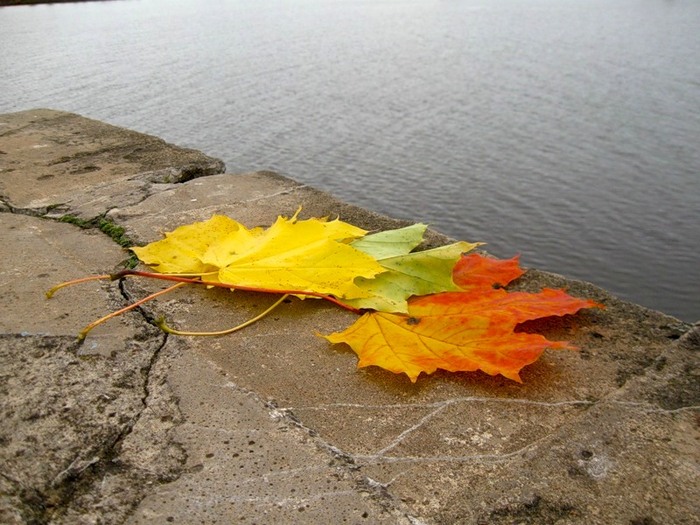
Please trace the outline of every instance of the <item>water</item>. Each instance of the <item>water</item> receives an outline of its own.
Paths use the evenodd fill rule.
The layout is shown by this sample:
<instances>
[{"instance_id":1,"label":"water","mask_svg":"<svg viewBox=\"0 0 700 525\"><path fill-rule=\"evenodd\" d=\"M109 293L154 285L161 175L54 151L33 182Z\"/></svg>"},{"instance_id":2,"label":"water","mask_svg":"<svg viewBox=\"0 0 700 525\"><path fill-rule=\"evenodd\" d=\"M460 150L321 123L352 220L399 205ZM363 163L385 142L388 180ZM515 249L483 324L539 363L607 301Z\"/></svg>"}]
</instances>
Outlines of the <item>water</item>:
<instances>
[{"instance_id":1,"label":"water","mask_svg":"<svg viewBox=\"0 0 700 525\"><path fill-rule=\"evenodd\" d=\"M700 319L700 143L700 2L689 0L267 0L256 1L134 0L1 8L0 17L0 113L42 107L67 110L159 136L223 159L231 173L270 168L375 211L426 223L458 239L486 241L490 252L504 258L520 252L523 264L594 282L620 296L691 321Z\"/></svg>"}]
</instances>

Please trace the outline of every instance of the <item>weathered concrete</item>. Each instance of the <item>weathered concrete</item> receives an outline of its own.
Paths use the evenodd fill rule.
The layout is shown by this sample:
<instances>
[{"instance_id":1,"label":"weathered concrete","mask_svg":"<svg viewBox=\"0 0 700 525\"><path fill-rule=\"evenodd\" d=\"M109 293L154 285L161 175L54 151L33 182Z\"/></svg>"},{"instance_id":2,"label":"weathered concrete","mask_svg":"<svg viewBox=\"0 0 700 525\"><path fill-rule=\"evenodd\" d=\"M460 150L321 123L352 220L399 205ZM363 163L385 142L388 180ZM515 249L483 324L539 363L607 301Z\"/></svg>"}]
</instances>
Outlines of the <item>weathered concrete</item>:
<instances>
[{"instance_id":1,"label":"weathered concrete","mask_svg":"<svg viewBox=\"0 0 700 525\"><path fill-rule=\"evenodd\" d=\"M92 218L116 206L135 204L149 195L153 183L175 183L225 171L223 163L199 152L169 145L161 139L112 126L73 114L48 110L31 110L4 119L0 128L1 139L0 156L2 175L0 182L0 193L5 203L17 211L26 209L58 216L67 213L87 219Z\"/></svg>"},{"instance_id":2,"label":"weathered concrete","mask_svg":"<svg viewBox=\"0 0 700 525\"><path fill-rule=\"evenodd\" d=\"M348 348L334 347L315 335L343 329L354 316L318 300L290 301L269 317L239 333L223 338L175 338L156 331L148 321L163 314L177 327L204 329L227 327L258 313L272 298L259 294L187 288L97 328L80 347L72 336L88 322L161 286L153 282L89 283L61 291L49 302L40 294L52 284L83 275L113 271L129 255L101 232L55 221L59 215L104 221L100 224L119 225L133 242L146 243L181 224L224 212L248 225L268 225L280 214L290 215L302 204L304 216L336 215L371 230L396 226L399 222L344 204L330 196L269 172L235 175L213 174L221 166L212 159L147 137L68 114L43 110L0 116L0 185L5 213L0 214L0 240L8 254L1 274L0 399L0 523L19 523L511 523L652 524L698 522L699 330L670 317L617 299L591 285L532 270L516 283L516 287L566 286L573 295L601 300L608 308L529 324L526 328L575 341L581 352L549 352L523 372L524 385L480 374L436 374L412 384L407 379L375 368L357 370L355 356ZM192 165L200 166L201 178L163 183L162 174L183 174ZM429 244L448 241L433 231ZM89 156L90 172L79 164ZM139 147L138 162L128 153Z\"/></svg>"}]
</instances>

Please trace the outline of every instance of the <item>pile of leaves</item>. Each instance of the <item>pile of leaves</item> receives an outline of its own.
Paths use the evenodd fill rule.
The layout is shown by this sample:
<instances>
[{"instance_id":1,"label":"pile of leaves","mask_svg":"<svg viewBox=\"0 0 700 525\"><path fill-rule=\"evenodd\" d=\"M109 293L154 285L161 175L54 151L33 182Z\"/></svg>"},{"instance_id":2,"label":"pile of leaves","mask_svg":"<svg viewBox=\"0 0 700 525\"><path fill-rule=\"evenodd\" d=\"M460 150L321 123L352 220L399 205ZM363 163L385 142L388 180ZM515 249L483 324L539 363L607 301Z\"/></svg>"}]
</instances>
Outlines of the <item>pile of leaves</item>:
<instances>
[{"instance_id":1,"label":"pile of leaves","mask_svg":"<svg viewBox=\"0 0 700 525\"><path fill-rule=\"evenodd\" d=\"M450 371L482 371L520 381L519 370L537 360L545 348L573 349L567 341L549 341L541 335L514 331L518 324L538 318L576 313L580 309L601 306L591 300L574 298L562 290L544 289L538 293L510 292L502 288L524 273L516 259L498 260L471 252L479 243L460 242L417 252L427 226L420 224L373 234L341 220L298 219L299 211L290 218L280 217L268 228L248 228L228 216L216 215L206 221L180 226L161 240L131 249L153 272L127 270L111 275L95 276L61 284L50 291L49 296L63 286L86 280L140 276L176 281L175 285L88 325L81 333L82 338L97 324L184 284L281 294L279 302L289 296L324 299L363 315L347 330L323 336L332 343L347 343L359 357L359 367L375 365L396 373L405 373L414 383L422 371L429 375L439 369ZM213 333L183 332L168 327L162 319L159 326L170 333L190 335L218 335L230 333L251 323ZM255 318L252 322L267 314L271 308Z\"/></svg>"}]
</instances>

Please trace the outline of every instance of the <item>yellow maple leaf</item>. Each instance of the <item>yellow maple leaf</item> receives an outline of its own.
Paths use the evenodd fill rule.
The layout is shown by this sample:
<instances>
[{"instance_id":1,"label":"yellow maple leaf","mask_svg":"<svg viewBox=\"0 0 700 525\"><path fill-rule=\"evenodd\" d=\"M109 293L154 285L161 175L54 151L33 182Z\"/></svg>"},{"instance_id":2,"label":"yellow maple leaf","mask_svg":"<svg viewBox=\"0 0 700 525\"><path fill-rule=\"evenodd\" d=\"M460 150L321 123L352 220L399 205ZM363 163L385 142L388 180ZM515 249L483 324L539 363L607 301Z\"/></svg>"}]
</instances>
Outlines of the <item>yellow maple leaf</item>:
<instances>
[{"instance_id":1,"label":"yellow maple leaf","mask_svg":"<svg viewBox=\"0 0 700 525\"><path fill-rule=\"evenodd\" d=\"M260 233L261 229L248 230L245 226L227 216L215 215L208 220L180 226L173 231L165 233L165 238L151 243L143 247L132 247L131 249L140 260L159 273L197 275L209 274L220 267L213 264L214 255L210 256L205 263L204 257L211 249L215 252L222 244L223 239L228 240L237 235L242 239L255 236Z\"/></svg>"},{"instance_id":2,"label":"yellow maple leaf","mask_svg":"<svg viewBox=\"0 0 700 525\"><path fill-rule=\"evenodd\" d=\"M204 281L217 281L237 287L284 292L310 292L344 298L366 297L368 293L353 282L356 277L371 278L385 270L374 258L349 245L348 241L364 236L365 230L339 220L328 221L321 219L297 220L298 211L292 218L278 217L277 221L267 229L250 229L228 217L216 215L209 220L179 227L161 240L142 247L132 249L137 256L157 272L201 277Z\"/></svg>"}]
</instances>

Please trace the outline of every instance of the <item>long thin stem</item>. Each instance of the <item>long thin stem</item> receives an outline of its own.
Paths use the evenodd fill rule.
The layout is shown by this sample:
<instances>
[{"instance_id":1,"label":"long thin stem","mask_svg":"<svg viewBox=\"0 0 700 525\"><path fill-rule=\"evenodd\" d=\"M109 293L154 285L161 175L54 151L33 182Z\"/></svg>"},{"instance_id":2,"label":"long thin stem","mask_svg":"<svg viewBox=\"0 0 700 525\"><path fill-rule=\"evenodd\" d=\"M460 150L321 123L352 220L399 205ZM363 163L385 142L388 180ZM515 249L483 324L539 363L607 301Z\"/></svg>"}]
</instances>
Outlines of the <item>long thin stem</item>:
<instances>
[{"instance_id":1,"label":"long thin stem","mask_svg":"<svg viewBox=\"0 0 700 525\"><path fill-rule=\"evenodd\" d=\"M112 275L111 278L115 280L130 276L136 276L193 284L230 289L255 292L294 295L302 295L324 299L354 313L361 313L359 309L353 307L343 303L339 300L332 296L317 292L298 290L280 290L260 288L243 286L215 281L207 281L169 274L163 274L127 269Z\"/></svg>"},{"instance_id":2,"label":"long thin stem","mask_svg":"<svg viewBox=\"0 0 700 525\"><path fill-rule=\"evenodd\" d=\"M286 299L289 297L289 294L285 294L263 312L255 317L243 323L231 328L219 331L203 332L196 332L176 330L167 325L164 319L160 319L157 323L160 329L167 333L182 336L218 336L227 335L235 332L253 324L267 315Z\"/></svg>"},{"instance_id":3,"label":"long thin stem","mask_svg":"<svg viewBox=\"0 0 700 525\"><path fill-rule=\"evenodd\" d=\"M91 323L81 330L78 336L78 340L80 341L84 340L88 333L94 328L110 319L132 310L149 301L185 285L188 283L180 282L158 292L154 293L135 302L128 306L107 315Z\"/></svg>"},{"instance_id":4,"label":"long thin stem","mask_svg":"<svg viewBox=\"0 0 700 525\"><path fill-rule=\"evenodd\" d=\"M101 275L97 275L85 277L61 283L55 286L46 292L47 299L49 299L59 290L66 287L76 284L97 280L105 280L112 279L112 275L108 274Z\"/></svg>"}]
</instances>

